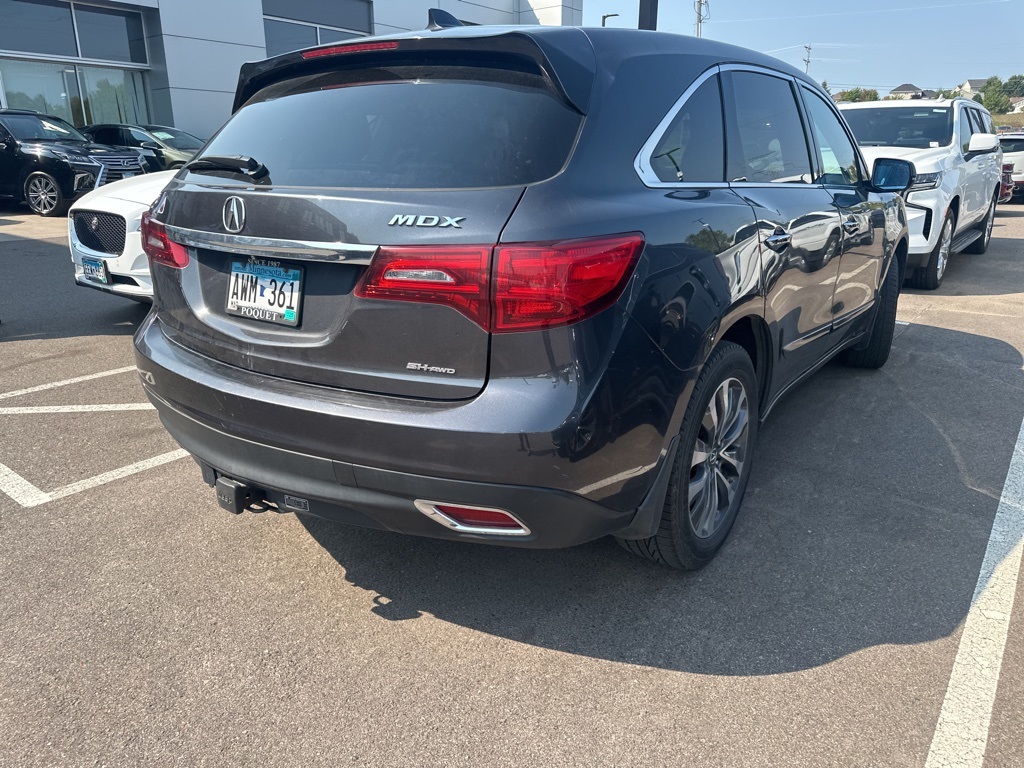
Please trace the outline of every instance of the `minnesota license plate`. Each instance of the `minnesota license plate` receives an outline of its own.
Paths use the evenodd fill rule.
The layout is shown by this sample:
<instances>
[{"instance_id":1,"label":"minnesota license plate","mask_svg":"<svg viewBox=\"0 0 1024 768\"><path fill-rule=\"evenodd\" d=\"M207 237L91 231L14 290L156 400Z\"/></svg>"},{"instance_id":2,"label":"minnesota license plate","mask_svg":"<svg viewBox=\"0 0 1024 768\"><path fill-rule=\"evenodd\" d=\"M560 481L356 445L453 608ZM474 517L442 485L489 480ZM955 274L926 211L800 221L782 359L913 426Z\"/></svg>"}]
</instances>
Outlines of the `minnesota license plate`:
<instances>
[{"instance_id":1,"label":"minnesota license plate","mask_svg":"<svg viewBox=\"0 0 1024 768\"><path fill-rule=\"evenodd\" d=\"M299 323L302 295L302 269L275 260L251 258L245 262L232 262L226 306L226 311L230 314L257 320L295 327Z\"/></svg>"},{"instance_id":2,"label":"minnesota license plate","mask_svg":"<svg viewBox=\"0 0 1024 768\"><path fill-rule=\"evenodd\" d=\"M83 257L82 260L83 271L86 278L105 284L109 283L106 266L103 260Z\"/></svg>"}]
</instances>

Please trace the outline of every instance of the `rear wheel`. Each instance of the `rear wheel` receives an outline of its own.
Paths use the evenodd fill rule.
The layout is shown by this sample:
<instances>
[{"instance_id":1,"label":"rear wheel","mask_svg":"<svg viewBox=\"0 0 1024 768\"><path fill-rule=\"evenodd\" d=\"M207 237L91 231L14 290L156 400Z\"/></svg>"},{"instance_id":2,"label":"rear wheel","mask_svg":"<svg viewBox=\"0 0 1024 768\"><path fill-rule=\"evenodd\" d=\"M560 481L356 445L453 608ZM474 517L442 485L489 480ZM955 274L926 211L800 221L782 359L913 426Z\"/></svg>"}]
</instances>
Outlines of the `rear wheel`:
<instances>
[{"instance_id":1,"label":"rear wheel","mask_svg":"<svg viewBox=\"0 0 1024 768\"><path fill-rule=\"evenodd\" d=\"M952 211L947 210L938 241L930 256L927 265L914 270L911 280L912 286L919 289L934 290L940 286L946 270L951 253L951 249L955 224L955 217Z\"/></svg>"},{"instance_id":2,"label":"rear wheel","mask_svg":"<svg viewBox=\"0 0 1024 768\"><path fill-rule=\"evenodd\" d=\"M894 259L890 265L887 275L879 293L879 304L872 324L868 342L864 349L847 351L842 359L844 363L853 367L872 368L881 368L889 358L894 332L900 284L899 277L899 263Z\"/></svg>"},{"instance_id":3,"label":"rear wheel","mask_svg":"<svg viewBox=\"0 0 1024 768\"><path fill-rule=\"evenodd\" d=\"M737 516L749 477L758 419L758 396L755 374L750 358L741 346L724 341L710 356L697 382L681 426L680 441L667 492L658 534L649 538L637 540L619 540L623 547L635 554L677 569L690 570L701 568L711 560L722 546Z\"/></svg>"},{"instance_id":4,"label":"rear wheel","mask_svg":"<svg viewBox=\"0 0 1024 768\"><path fill-rule=\"evenodd\" d=\"M48 217L64 215L67 211L68 205L57 181L48 174L40 172L30 175L25 183L24 197L31 210L38 215Z\"/></svg>"},{"instance_id":5,"label":"rear wheel","mask_svg":"<svg viewBox=\"0 0 1024 768\"><path fill-rule=\"evenodd\" d=\"M985 253L988 247L990 242L994 224L995 213L998 199L998 188L991 201L985 217L978 227L983 234L964 249L964 253L981 255Z\"/></svg>"}]
</instances>

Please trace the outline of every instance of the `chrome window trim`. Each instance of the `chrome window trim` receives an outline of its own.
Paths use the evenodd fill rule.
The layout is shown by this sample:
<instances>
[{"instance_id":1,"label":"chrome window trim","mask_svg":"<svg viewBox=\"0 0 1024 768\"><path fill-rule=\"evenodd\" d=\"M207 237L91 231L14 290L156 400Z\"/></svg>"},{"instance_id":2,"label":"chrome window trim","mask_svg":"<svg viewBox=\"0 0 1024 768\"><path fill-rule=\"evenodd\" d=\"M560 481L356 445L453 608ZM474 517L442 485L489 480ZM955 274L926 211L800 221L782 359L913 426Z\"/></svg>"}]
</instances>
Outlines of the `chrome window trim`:
<instances>
[{"instance_id":1,"label":"chrome window trim","mask_svg":"<svg viewBox=\"0 0 1024 768\"><path fill-rule=\"evenodd\" d=\"M799 86L803 82L794 76L760 65L741 63L731 63L713 66L702 73L692 82L672 106L641 148L634 161L634 168L639 178L650 189L698 189L744 187L775 187L780 182L664 182L654 173L651 163L651 156L666 131L687 101L699 87L711 77L730 71L748 71L775 77ZM722 109L726 109L723 101Z\"/></svg>"},{"instance_id":2,"label":"chrome window trim","mask_svg":"<svg viewBox=\"0 0 1024 768\"><path fill-rule=\"evenodd\" d=\"M308 261L339 262L368 265L379 246L354 243L287 240L201 231L166 224L167 235L174 241L190 247L223 251L243 255L254 255L273 258L284 258Z\"/></svg>"}]
</instances>

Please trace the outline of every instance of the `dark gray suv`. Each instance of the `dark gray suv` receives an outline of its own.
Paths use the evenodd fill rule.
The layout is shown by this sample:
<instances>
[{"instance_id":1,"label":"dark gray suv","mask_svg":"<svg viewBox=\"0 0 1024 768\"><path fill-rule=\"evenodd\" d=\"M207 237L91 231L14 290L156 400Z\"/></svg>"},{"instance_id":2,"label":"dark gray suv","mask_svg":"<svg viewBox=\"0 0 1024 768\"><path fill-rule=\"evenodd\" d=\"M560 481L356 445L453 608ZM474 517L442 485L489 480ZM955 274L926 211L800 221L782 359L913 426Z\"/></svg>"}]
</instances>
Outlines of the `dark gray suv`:
<instances>
[{"instance_id":1,"label":"dark gray suv","mask_svg":"<svg viewBox=\"0 0 1024 768\"><path fill-rule=\"evenodd\" d=\"M878 367L887 359L908 241L901 192L914 176L906 161L878 161L872 177L829 96L803 74L767 56L710 41L632 30L525 27L448 28L307 49L243 67L232 118L168 187L144 219L143 236L154 274L155 306L135 337L138 366L148 394L173 437L196 458L222 506L237 512L256 502L343 522L419 535L529 547L562 547L613 534L629 549L673 567L697 568L715 555L733 524L748 481L757 424L785 392L839 352L852 365Z\"/></svg>"}]
</instances>

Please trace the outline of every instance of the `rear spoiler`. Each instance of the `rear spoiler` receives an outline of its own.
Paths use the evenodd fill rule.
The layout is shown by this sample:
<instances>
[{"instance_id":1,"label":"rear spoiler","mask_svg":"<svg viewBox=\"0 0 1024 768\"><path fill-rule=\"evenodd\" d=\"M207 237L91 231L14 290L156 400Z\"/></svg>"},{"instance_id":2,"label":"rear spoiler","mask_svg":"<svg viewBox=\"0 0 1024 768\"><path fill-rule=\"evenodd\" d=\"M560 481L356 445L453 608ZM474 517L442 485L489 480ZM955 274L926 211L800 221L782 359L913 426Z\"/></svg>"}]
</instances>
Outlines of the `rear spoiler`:
<instances>
[{"instance_id":1,"label":"rear spoiler","mask_svg":"<svg viewBox=\"0 0 1024 768\"><path fill-rule=\"evenodd\" d=\"M459 26L390 37L364 38L287 53L262 61L242 64L232 110L236 111L258 91L281 80L330 70L342 66L346 68L406 64L412 65L456 63L460 57L489 56L523 60L539 70L555 92L570 106L585 116L589 107L596 74L596 58L589 40L581 30L567 27L543 28L539 33L520 28L503 27L495 34L495 28Z\"/></svg>"}]
</instances>

